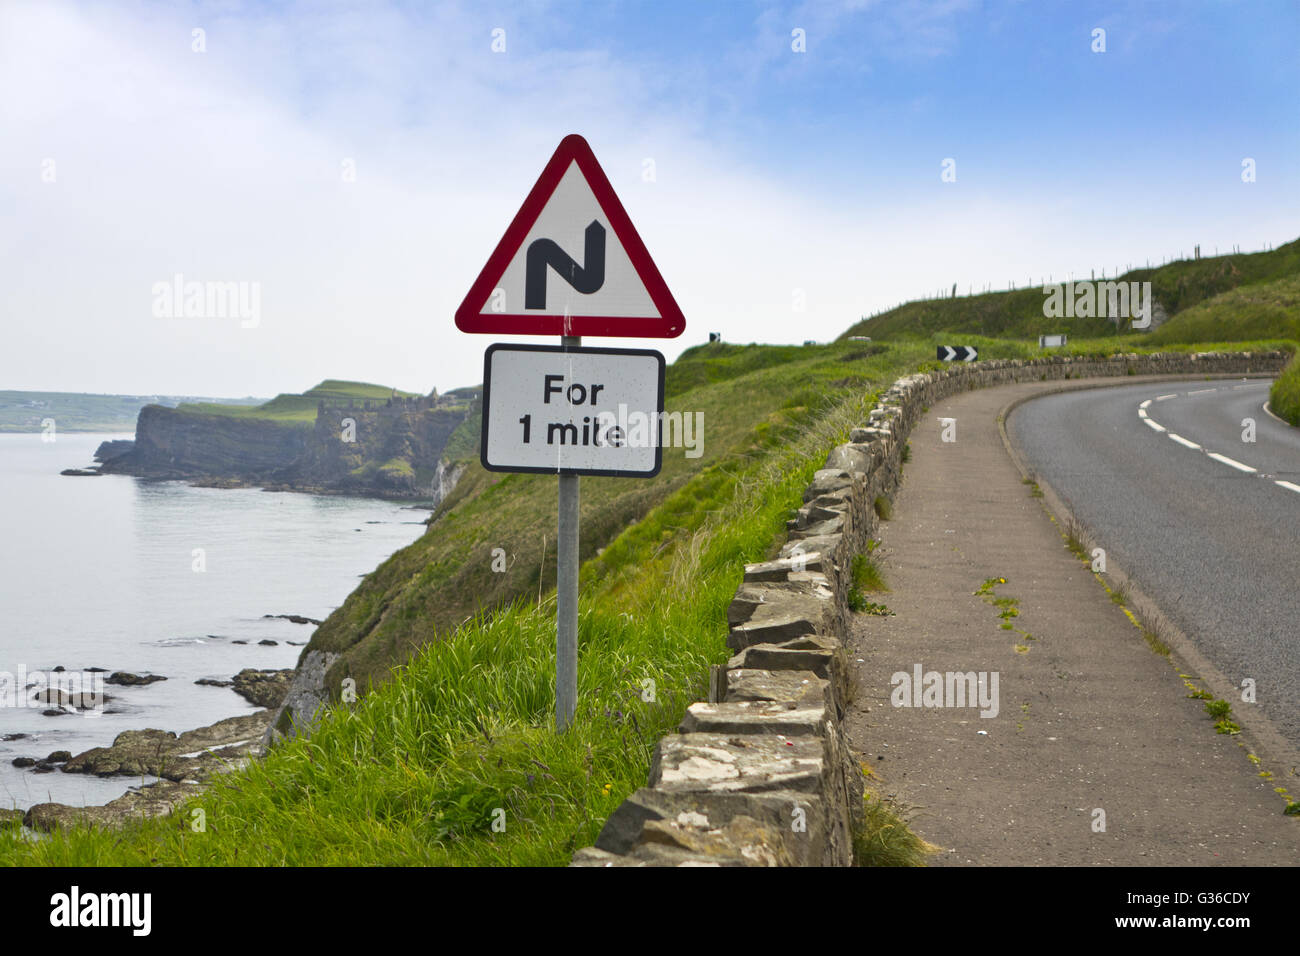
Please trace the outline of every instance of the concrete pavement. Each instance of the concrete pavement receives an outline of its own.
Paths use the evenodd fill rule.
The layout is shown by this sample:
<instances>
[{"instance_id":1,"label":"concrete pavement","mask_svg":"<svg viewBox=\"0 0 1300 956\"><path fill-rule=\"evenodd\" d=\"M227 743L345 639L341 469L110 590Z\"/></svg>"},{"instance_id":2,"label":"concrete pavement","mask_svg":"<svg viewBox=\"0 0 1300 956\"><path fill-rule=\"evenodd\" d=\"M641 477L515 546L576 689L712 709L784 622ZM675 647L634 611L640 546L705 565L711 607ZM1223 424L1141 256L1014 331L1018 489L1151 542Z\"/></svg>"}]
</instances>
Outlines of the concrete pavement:
<instances>
[{"instance_id":1,"label":"concrete pavement","mask_svg":"<svg viewBox=\"0 0 1300 956\"><path fill-rule=\"evenodd\" d=\"M934 864L1027 865L1206 864L1294 865L1300 862L1300 818L1283 816L1284 802L1272 787L1287 786L1300 798L1300 784L1281 767L1268 767L1278 779L1261 779L1241 739L1217 734L1200 701L1189 698L1177 665L1151 651L1131 621L1074 554L1010 458L999 433L997 413L1016 399L1061 386L1050 382L967 391L932 407L910 437L912 451L890 521L882 523L880 560L890 592L870 596L896 616L857 615L852 638L860 686L847 728L878 789L915 808L912 828L942 848ZM942 680L944 674L983 674L986 691L997 681L997 715L981 718L979 706L923 706L953 700L963 682ZM918 664L922 693L903 701ZM955 441L944 442L942 418L955 420ZM925 675L940 674L938 689Z\"/></svg>"}]
</instances>

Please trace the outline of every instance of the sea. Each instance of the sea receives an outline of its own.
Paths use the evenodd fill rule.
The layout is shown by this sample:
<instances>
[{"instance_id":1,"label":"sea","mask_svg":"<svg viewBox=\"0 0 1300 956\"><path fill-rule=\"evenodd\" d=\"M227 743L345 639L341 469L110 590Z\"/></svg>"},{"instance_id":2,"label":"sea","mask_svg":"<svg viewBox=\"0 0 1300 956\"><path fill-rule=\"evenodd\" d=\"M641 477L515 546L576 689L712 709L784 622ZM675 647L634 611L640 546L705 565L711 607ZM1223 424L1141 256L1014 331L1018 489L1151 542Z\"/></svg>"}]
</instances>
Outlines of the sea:
<instances>
[{"instance_id":1,"label":"sea","mask_svg":"<svg viewBox=\"0 0 1300 956\"><path fill-rule=\"evenodd\" d=\"M324 620L379 563L423 534L428 509L384 500L243 489L225 490L123 476L60 476L61 469L89 467L99 442L131 435L57 434L52 442L37 434L0 434L0 679L60 668L80 674L91 668L167 677L146 686L103 686L111 699L97 712L44 716L45 707L25 706L23 693L0 701L0 807L23 809L46 800L80 806L104 803L153 778L107 778L14 768L13 759L107 746L124 730L157 728L178 733L257 709L229 688L195 685L202 678L228 680L243 668L292 668L315 627L265 615L291 614Z\"/></svg>"}]
</instances>

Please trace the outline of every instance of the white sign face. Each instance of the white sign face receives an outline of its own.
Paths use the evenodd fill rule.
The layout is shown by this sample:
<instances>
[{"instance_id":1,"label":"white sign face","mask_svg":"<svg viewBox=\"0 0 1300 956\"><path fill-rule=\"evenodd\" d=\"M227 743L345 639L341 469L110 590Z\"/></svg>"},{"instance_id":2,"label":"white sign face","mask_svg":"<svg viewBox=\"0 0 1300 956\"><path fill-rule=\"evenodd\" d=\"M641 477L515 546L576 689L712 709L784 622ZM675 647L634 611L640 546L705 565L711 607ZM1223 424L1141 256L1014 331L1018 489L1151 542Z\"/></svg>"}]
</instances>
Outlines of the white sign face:
<instances>
[{"instance_id":1,"label":"white sign face","mask_svg":"<svg viewBox=\"0 0 1300 956\"><path fill-rule=\"evenodd\" d=\"M496 471L554 473L648 477L657 474L662 460L660 443L665 369L664 357L656 351L644 350L515 345L492 345L485 354L481 459L484 468Z\"/></svg>"},{"instance_id":2,"label":"white sign face","mask_svg":"<svg viewBox=\"0 0 1300 956\"><path fill-rule=\"evenodd\" d=\"M659 312L646 287L576 162L571 163L519 249L507 266L498 285L500 298L490 297L479 314L501 311L534 310L561 315L660 318Z\"/></svg>"}]
</instances>

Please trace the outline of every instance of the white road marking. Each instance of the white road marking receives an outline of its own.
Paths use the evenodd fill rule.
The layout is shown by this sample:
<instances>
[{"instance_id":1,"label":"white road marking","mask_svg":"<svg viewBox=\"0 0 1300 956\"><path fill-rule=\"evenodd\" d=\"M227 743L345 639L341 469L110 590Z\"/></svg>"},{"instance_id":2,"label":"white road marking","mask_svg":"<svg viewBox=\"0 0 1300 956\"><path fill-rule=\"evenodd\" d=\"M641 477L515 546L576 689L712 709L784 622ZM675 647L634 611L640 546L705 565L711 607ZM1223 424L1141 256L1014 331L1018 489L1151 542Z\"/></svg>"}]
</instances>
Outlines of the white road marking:
<instances>
[{"instance_id":1,"label":"white road marking","mask_svg":"<svg viewBox=\"0 0 1300 956\"><path fill-rule=\"evenodd\" d=\"M1262 385L1267 385L1270 383L1264 382L1262 383L1255 383L1244 385L1232 386L1233 390L1238 390L1250 388L1256 388Z\"/></svg>"},{"instance_id":2,"label":"white road marking","mask_svg":"<svg viewBox=\"0 0 1300 956\"><path fill-rule=\"evenodd\" d=\"M1281 418L1275 413L1272 410L1268 401L1265 401L1261 407L1264 412L1270 417L1284 425L1290 427L1290 423Z\"/></svg>"},{"instance_id":3,"label":"white road marking","mask_svg":"<svg viewBox=\"0 0 1300 956\"><path fill-rule=\"evenodd\" d=\"M1159 433L1165 433L1170 439L1190 449L1201 451L1209 457L1236 470L1271 479L1271 475L1260 475L1257 469L1221 454L1207 451L1204 447L1179 435L1170 431L1151 418L1146 411L1152 400L1148 399L1139 404L1138 416L1144 423ZM1300 484L1282 480L1274 480L1274 484L1300 494ZM1219 390L1212 388L1187 392L1189 396ZM1160 401L1177 397L1177 392L1166 395L1158 396L1153 400ZM1265 402L1263 408L1265 412L1276 418ZM1251 386L1234 386L1234 388L1255 387Z\"/></svg>"},{"instance_id":4,"label":"white road marking","mask_svg":"<svg viewBox=\"0 0 1300 956\"><path fill-rule=\"evenodd\" d=\"M1256 473L1257 469L1254 468L1217 453L1208 453L1207 451L1208 456L1224 464L1244 472L1251 473Z\"/></svg>"}]
</instances>

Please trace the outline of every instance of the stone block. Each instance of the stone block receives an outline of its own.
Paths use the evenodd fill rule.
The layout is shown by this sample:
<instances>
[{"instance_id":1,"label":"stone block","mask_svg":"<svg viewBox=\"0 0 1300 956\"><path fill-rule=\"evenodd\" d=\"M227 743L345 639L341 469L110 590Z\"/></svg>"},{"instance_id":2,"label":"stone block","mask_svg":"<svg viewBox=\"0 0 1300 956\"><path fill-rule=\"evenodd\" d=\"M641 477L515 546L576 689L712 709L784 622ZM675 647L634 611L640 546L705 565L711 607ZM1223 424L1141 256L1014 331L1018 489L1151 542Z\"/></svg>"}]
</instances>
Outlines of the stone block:
<instances>
[{"instance_id":1,"label":"stone block","mask_svg":"<svg viewBox=\"0 0 1300 956\"><path fill-rule=\"evenodd\" d=\"M734 651L758 643L781 643L804 635L829 633L835 628L837 611L834 593L824 578L820 581L801 581L784 583L742 584L728 609L728 622L731 629L726 641Z\"/></svg>"},{"instance_id":2,"label":"stone block","mask_svg":"<svg viewBox=\"0 0 1300 956\"><path fill-rule=\"evenodd\" d=\"M818 795L790 792L750 793L695 791L669 791L646 787L635 792L611 814L596 841L595 848L604 854L631 854L644 844L668 846L705 855L718 855L724 840L737 847L745 845L748 834L762 834L761 842L787 855L786 865L821 865L828 860L824 803Z\"/></svg>"},{"instance_id":3,"label":"stone block","mask_svg":"<svg viewBox=\"0 0 1300 956\"><path fill-rule=\"evenodd\" d=\"M745 565L744 583L785 582L789 580L791 574L805 573L810 572L824 576L829 568L829 562L818 551L811 551L798 556L781 558L771 561Z\"/></svg>"},{"instance_id":4,"label":"stone block","mask_svg":"<svg viewBox=\"0 0 1300 956\"><path fill-rule=\"evenodd\" d=\"M721 686L719 699L727 702L740 701L775 701L799 704L816 703L831 705L830 682L809 671L772 670L745 668L721 671L724 676Z\"/></svg>"},{"instance_id":5,"label":"stone block","mask_svg":"<svg viewBox=\"0 0 1300 956\"><path fill-rule=\"evenodd\" d=\"M660 740L653 759L649 780L649 786L670 791L695 791L759 793L780 790L817 794L828 792L824 779L834 771L828 764L824 738L812 736L690 733L666 736Z\"/></svg>"},{"instance_id":6,"label":"stone block","mask_svg":"<svg viewBox=\"0 0 1300 956\"><path fill-rule=\"evenodd\" d=\"M826 732L827 723L835 714L822 702L801 705L791 702L757 701L731 701L718 703L698 702L690 705L679 727L681 733L743 734L748 733L794 736L820 735Z\"/></svg>"}]
</instances>

